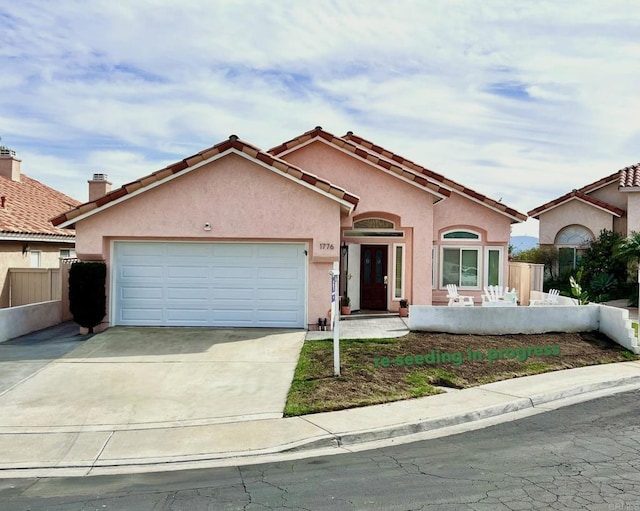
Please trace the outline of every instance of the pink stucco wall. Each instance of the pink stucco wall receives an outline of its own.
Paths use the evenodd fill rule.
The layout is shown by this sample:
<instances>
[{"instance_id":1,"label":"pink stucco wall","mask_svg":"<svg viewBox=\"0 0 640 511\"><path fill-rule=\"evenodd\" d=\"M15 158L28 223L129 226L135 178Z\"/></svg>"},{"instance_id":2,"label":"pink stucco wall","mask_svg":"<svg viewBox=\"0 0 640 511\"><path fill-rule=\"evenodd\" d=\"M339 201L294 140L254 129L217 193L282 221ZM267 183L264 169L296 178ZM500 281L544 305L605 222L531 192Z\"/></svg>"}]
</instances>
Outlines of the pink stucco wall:
<instances>
[{"instance_id":1,"label":"pink stucco wall","mask_svg":"<svg viewBox=\"0 0 640 511\"><path fill-rule=\"evenodd\" d=\"M76 228L78 256L83 259L103 259L110 263L110 241L121 239L152 239L192 241L296 241L309 243L308 322L313 323L320 317L326 317L330 296L330 281L328 274L332 262L339 259L341 209L337 202L321 195L238 155L229 155L78 222ZM333 245L333 250L321 249L321 244ZM212 231L204 231L205 222L211 224Z\"/></svg>"},{"instance_id":2,"label":"pink stucco wall","mask_svg":"<svg viewBox=\"0 0 640 511\"><path fill-rule=\"evenodd\" d=\"M407 265L405 277L406 296L413 304L430 304L432 297L431 258L431 240L433 229L433 195L423 189L404 182L394 175L390 175L334 147L319 141L315 141L280 157L294 164L302 167L346 189L360 197L360 201L355 212L358 218L383 216L390 214L396 216L400 222L399 228L410 230L412 235L399 238L352 239L348 241L365 243L374 242L380 244L406 243ZM389 286L387 301L391 310L397 309L398 303L392 299L392 286ZM351 227L353 218L343 219L343 227ZM390 253L388 274L392 275L392 258Z\"/></svg>"},{"instance_id":3,"label":"pink stucco wall","mask_svg":"<svg viewBox=\"0 0 640 511\"><path fill-rule=\"evenodd\" d=\"M616 181L589 194L590 196L627 211L627 194L619 191L619 184L617 180ZM627 216L623 215L622 217L613 217L613 230L623 235L626 235L627 229Z\"/></svg>"},{"instance_id":4,"label":"pink stucco wall","mask_svg":"<svg viewBox=\"0 0 640 511\"><path fill-rule=\"evenodd\" d=\"M508 248L511 231L511 219L502 214L461 195L454 192L448 199L439 202L434 205L434 218L433 243L438 252L436 265L440 265L440 246L457 246L482 247L481 256L481 287L487 284L483 282L484 274L484 247L502 247L502 267L503 285L508 285ZM468 230L478 232L481 238L479 242L451 241L442 241L442 234L450 230ZM446 288L440 287L440 279L436 279L433 296L435 304L443 304L448 302ZM465 290L464 294L474 296L477 303L481 303L481 295L483 291L479 290ZM436 273L440 276L440 270L438 266Z\"/></svg>"},{"instance_id":5,"label":"pink stucco wall","mask_svg":"<svg viewBox=\"0 0 640 511\"><path fill-rule=\"evenodd\" d=\"M557 234L565 227L571 225L580 225L585 227L590 230L594 237L597 237L602 229L613 230L613 215L604 211L577 200L573 200L562 205L552 209L540 215L539 238L540 245L554 245Z\"/></svg>"},{"instance_id":6,"label":"pink stucco wall","mask_svg":"<svg viewBox=\"0 0 640 511\"><path fill-rule=\"evenodd\" d=\"M640 232L640 192L626 192L623 194L627 197L628 205L627 213L628 221L626 232L622 233L626 236L630 236L632 232Z\"/></svg>"}]
</instances>

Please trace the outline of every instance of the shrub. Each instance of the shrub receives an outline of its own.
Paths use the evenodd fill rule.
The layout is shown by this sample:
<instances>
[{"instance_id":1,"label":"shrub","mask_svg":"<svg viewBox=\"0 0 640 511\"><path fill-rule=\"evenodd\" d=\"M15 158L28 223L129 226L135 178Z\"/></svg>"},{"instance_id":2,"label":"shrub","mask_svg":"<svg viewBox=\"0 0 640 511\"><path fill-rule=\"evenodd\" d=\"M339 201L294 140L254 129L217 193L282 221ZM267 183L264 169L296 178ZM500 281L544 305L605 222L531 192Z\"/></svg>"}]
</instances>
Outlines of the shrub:
<instances>
[{"instance_id":1,"label":"shrub","mask_svg":"<svg viewBox=\"0 0 640 511\"><path fill-rule=\"evenodd\" d=\"M106 314L106 296L105 292L106 270L106 264L101 262L75 262L69 270L69 290L70 310L76 323L92 332L94 327L100 323Z\"/></svg>"}]
</instances>

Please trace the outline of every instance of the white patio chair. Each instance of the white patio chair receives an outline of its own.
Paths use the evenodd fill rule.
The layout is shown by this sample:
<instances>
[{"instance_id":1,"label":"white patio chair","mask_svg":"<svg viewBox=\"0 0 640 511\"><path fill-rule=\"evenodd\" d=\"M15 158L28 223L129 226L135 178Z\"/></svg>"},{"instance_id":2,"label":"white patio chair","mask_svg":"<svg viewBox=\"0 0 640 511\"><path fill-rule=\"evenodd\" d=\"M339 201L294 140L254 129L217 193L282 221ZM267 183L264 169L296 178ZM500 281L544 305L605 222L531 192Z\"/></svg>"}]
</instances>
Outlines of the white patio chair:
<instances>
[{"instance_id":1,"label":"white patio chair","mask_svg":"<svg viewBox=\"0 0 640 511\"><path fill-rule=\"evenodd\" d=\"M508 287L504 287L495 285L484 287L484 293L482 296L483 306L496 306L517 305L517 293L514 287L510 292Z\"/></svg>"},{"instance_id":2,"label":"white patio chair","mask_svg":"<svg viewBox=\"0 0 640 511\"><path fill-rule=\"evenodd\" d=\"M447 298L449 298L448 306L474 306L474 301L472 296L466 295L460 295L457 289L457 285L453 284L449 284L446 286L448 291Z\"/></svg>"},{"instance_id":3,"label":"white patio chair","mask_svg":"<svg viewBox=\"0 0 640 511\"><path fill-rule=\"evenodd\" d=\"M545 298L539 299L530 300L530 306L547 306L556 305L558 302L560 291L556 289L550 289L549 292Z\"/></svg>"}]
</instances>

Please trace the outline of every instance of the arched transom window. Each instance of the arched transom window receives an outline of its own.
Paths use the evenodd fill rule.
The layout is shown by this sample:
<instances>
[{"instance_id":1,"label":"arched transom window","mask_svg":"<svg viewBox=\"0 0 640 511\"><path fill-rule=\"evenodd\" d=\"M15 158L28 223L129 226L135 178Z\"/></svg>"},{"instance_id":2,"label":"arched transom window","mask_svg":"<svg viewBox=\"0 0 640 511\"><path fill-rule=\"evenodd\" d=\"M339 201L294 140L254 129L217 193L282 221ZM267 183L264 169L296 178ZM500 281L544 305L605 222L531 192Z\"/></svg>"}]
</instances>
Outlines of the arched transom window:
<instances>
[{"instance_id":1,"label":"arched transom window","mask_svg":"<svg viewBox=\"0 0 640 511\"><path fill-rule=\"evenodd\" d=\"M556 245L564 245L578 247L588 245L593 241L593 237L590 231L585 227L578 225L574 225L563 228L556 237Z\"/></svg>"}]
</instances>

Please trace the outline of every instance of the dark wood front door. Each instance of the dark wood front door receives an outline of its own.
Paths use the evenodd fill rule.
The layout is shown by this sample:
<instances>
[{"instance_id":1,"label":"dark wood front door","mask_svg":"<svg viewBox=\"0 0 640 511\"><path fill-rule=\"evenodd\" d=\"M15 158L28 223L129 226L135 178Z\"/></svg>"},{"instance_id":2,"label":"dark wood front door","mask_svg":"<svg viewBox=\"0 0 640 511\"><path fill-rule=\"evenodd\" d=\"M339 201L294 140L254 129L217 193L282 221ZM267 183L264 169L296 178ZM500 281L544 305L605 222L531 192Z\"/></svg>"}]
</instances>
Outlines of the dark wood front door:
<instances>
[{"instance_id":1,"label":"dark wood front door","mask_svg":"<svg viewBox=\"0 0 640 511\"><path fill-rule=\"evenodd\" d=\"M387 310L387 261L388 247L385 245L363 245L361 248L361 309L383 310Z\"/></svg>"}]
</instances>

